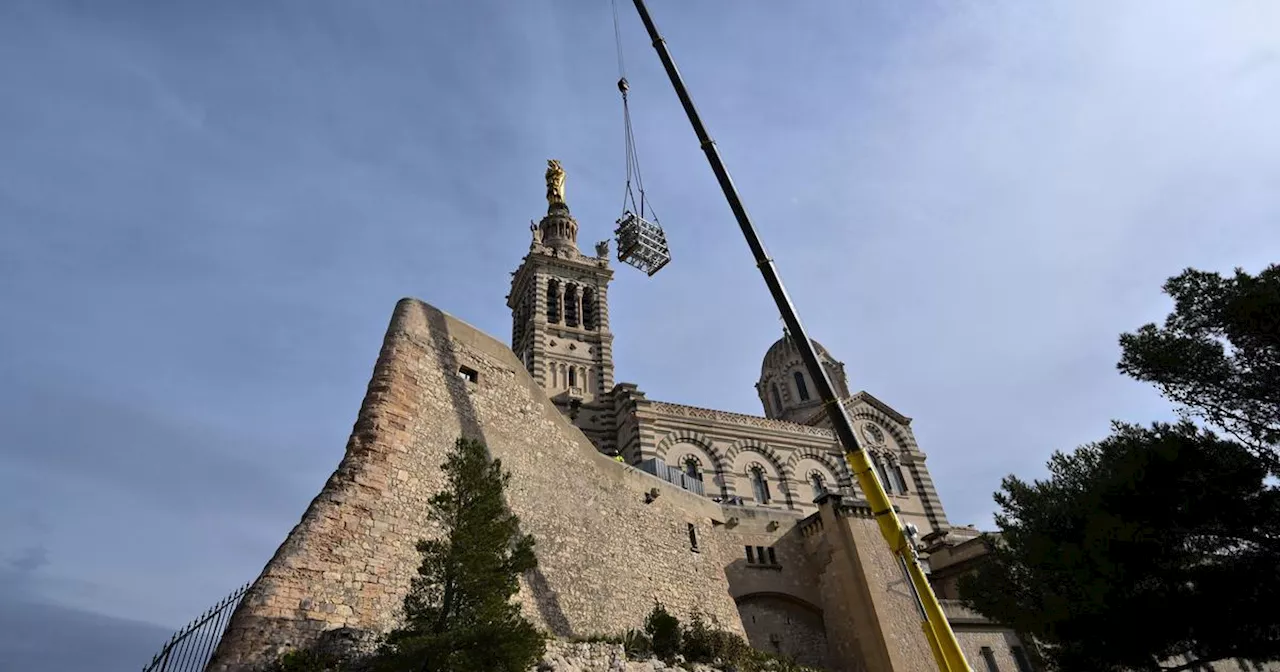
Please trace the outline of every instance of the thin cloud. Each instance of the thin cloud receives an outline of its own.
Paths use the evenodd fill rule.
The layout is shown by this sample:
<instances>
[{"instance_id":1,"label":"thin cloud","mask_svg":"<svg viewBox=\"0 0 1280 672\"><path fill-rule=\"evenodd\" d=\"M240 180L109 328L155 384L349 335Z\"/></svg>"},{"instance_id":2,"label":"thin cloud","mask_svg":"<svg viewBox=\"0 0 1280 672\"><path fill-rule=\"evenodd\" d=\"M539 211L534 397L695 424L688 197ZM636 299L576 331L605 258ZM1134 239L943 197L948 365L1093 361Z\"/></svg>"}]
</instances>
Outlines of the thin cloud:
<instances>
[{"instance_id":1,"label":"thin cloud","mask_svg":"<svg viewBox=\"0 0 1280 672\"><path fill-rule=\"evenodd\" d=\"M607 2L340 3L12 3L0 5L0 88L15 93L0 108L0 305L7 307L0 335L0 518L6 527L5 586L32 576L23 599L167 624L182 623L258 572L341 457L395 300L414 294L501 338L511 328L503 297L541 207L544 160L562 159L583 244L608 237L619 211L624 163L612 24ZM1280 6L1264 3L846 3L831 1L786 8L743 2L732 13L707 3L656 3L652 9L812 335L846 364L852 382L910 416L952 522L991 525L991 494L1005 473L1039 474L1048 453L1101 438L1112 418L1143 422L1171 413L1154 391L1116 374L1117 335L1169 312L1159 284L1185 266L1257 269L1280 256L1280 143L1270 112L1280 108ZM666 225L675 260L653 279L620 267L610 292L618 380L635 382L653 398L758 414L758 363L780 331L777 315L673 92L635 16L621 16L631 102L648 190Z\"/></svg>"}]
</instances>

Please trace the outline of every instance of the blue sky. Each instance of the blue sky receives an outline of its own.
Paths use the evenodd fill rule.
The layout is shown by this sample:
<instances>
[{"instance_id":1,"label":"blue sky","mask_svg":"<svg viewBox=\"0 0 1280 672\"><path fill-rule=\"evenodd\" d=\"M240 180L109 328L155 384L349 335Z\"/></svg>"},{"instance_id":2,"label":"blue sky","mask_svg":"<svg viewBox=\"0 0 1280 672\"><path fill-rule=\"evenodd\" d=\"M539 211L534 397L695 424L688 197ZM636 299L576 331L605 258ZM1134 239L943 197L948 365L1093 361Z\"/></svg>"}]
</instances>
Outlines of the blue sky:
<instances>
[{"instance_id":1,"label":"blue sky","mask_svg":"<svg viewBox=\"0 0 1280 672\"><path fill-rule=\"evenodd\" d=\"M510 332L505 287L528 244L528 222L544 210L542 173L547 157L563 161L583 247L608 236L621 204L624 162L612 18L606 0L209 2L6 0L0 17L0 429L0 621L96 642L94 670L137 669L174 628L256 575L340 459L394 303L415 295L503 339ZM911 417L952 522L991 525L992 493L1005 473L1038 476L1049 453L1103 437L1111 418L1145 422L1171 415L1154 391L1116 374L1117 335L1168 313L1159 285L1184 267L1257 270L1280 257L1280 6L1272 2L695 2L650 1L652 10L812 335L846 363L853 389L866 389ZM623 39L641 162L675 257L654 279L620 266L610 299L619 380L636 382L653 398L755 413L759 359L781 330L776 312L629 2L621 3ZM84 669L40 651L36 634L0 640L0 657L35 672Z\"/></svg>"}]
</instances>

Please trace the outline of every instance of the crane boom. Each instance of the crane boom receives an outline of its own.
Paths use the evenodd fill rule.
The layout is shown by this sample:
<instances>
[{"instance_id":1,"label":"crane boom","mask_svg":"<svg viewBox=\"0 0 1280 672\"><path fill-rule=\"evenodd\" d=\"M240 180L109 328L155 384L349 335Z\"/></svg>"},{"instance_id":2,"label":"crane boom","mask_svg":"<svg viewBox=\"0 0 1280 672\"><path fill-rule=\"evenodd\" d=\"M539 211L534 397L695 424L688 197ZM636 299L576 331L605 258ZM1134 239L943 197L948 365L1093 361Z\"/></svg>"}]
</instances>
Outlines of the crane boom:
<instances>
[{"instance_id":1,"label":"crane boom","mask_svg":"<svg viewBox=\"0 0 1280 672\"><path fill-rule=\"evenodd\" d=\"M878 523L880 531L910 580L922 616L922 626L940 672L971 672L948 620L924 573L909 533L903 525L858 440L848 413L838 397L811 341L801 323L776 269L752 223L714 143L703 124L676 66L643 1L633 0L638 12L731 209L781 315L794 340L809 375L813 379L849 466L866 496Z\"/></svg>"}]
</instances>

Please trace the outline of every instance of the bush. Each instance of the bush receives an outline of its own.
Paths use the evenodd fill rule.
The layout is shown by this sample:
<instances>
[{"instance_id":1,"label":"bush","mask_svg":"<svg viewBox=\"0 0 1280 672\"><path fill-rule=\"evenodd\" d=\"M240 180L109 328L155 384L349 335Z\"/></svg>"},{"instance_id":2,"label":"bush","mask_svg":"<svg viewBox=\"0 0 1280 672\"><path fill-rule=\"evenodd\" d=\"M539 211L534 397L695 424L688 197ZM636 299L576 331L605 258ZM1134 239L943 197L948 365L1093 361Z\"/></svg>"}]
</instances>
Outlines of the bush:
<instances>
[{"instance_id":1,"label":"bush","mask_svg":"<svg viewBox=\"0 0 1280 672\"><path fill-rule=\"evenodd\" d=\"M653 654L663 661L672 661L680 653L682 635L679 620L668 612L662 604L655 599L654 607L646 618L645 631L650 638Z\"/></svg>"},{"instance_id":2,"label":"bush","mask_svg":"<svg viewBox=\"0 0 1280 672\"><path fill-rule=\"evenodd\" d=\"M625 654L628 658L635 659L648 658L653 652L652 641L646 633L635 629L630 629L622 636L622 644Z\"/></svg>"},{"instance_id":3,"label":"bush","mask_svg":"<svg viewBox=\"0 0 1280 672\"><path fill-rule=\"evenodd\" d=\"M682 652L687 661L708 664L721 664L743 669L753 669L752 663L755 652L741 636L730 632L710 627L700 614L695 614L688 626L684 631Z\"/></svg>"},{"instance_id":4,"label":"bush","mask_svg":"<svg viewBox=\"0 0 1280 672\"><path fill-rule=\"evenodd\" d=\"M695 612L690 622L684 631L681 651L688 662L711 663L716 662L718 651L718 643L717 631L712 630L699 612Z\"/></svg>"},{"instance_id":5,"label":"bush","mask_svg":"<svg viewBox=\"0 0 1280 672\"><path fill-rule=\"evenodd\" d=\"M339 661L333 656L324 655L308 650L295 650L284 654L267 668L267 672L336 672L341 669Z\"/></svg>"},{"instance_id":6,"label":"bush","mask_svg":"<svg viewBox=\"0 0 1280 672\"><path fill-rule=\"evenodd\" d=\"M584 636L573 636L569 640L576 643L596 643L619 644L623 644L623 636L597 633Z\"/></svg>"}]
</instances>

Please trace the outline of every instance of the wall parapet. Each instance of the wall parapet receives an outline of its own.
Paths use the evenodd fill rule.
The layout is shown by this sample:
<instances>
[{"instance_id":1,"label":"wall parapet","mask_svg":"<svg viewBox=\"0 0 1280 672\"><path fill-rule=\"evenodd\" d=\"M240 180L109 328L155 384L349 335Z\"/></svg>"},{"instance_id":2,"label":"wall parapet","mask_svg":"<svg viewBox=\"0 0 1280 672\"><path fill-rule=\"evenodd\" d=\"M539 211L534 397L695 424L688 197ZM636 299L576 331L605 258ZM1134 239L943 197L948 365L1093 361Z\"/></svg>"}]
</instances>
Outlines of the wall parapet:
<instances>
[{"instance_id":1,"label":"wall parapet","mask_svg":"<svg viewBox=\"0 0 1280 672\"><path fill-rule=\"evenodd\" d=\"M758 416L677 404L668 402L654 401L650 408L656 413L671 416L705 419L730 424L760 428L824 438L834 442L836 438L834 432L828 429L800 424Z\"/></svg>"},{"instance_id":2,"label":"wall parapet","mask_svg":"<svg viewBox=\"0 0 1280 672\"><path fill-rule=\"evenodd\" d=\"M990 625L994 622L977 612L964 606L960 600L950 599L940 599L944 614L949 622L953 624L973 624Z\"/></svg>"}]
</instances>

